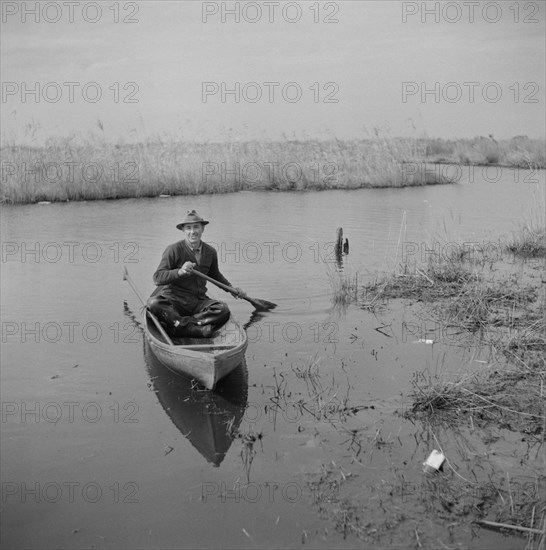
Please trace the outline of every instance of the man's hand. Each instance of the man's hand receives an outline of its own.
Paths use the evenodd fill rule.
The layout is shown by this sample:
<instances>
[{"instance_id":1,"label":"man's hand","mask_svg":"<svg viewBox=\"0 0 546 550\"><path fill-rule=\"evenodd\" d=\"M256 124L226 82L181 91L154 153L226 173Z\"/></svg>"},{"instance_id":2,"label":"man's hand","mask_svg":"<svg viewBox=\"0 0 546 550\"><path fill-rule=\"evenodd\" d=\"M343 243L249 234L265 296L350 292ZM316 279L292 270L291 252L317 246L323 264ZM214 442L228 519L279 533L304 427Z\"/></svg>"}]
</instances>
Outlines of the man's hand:
<instances>
[{"instance_id":1,"label":"man's hand","mask_svg":"<svg viewBox=\"0 0 546 550\"><path fill-rule=\"evenodd\" d=\"M178 275L181 276L186 275L191 273L196 264L189 261L186 261L178 271Z\"/></svg>"},{"instance_id":2,"label":"man's hand","mask_svg":"<svg viewBox=\"0 0 546 550\"><path fill-rule=\"evenodd\" d=\"M237 299L241 297L241 296L245 296L246 294L241 288L237 287L234 290L236 291L231 293Z\"/></svg>"}]
</instances>

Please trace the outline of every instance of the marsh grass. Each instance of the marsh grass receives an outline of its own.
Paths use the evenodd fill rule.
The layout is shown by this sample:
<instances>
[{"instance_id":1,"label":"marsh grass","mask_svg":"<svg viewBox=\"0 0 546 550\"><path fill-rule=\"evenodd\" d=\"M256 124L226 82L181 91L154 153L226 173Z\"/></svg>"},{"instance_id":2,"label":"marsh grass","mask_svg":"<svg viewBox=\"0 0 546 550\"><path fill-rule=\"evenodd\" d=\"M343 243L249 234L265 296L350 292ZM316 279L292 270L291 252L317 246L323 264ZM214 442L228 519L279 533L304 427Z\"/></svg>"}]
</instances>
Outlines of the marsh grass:
<instances>
[{"instance_id":1,"label":"marsh grass","mask_svg":"<svg viewBox=\"0 0 546 550\"><path fill-rule=\"evenodd\" d=\"M337 431L351 435L352 433L345 425L348 419L352 418L361 411L375 406L353 402L351 395L352 387L349 382L345 363L342 359L339 369L327 376L320 372L320 358L316 355L308 357L298 364L291 365L290 371L274 371L273 376L274 384L269 387L270 395L267 410L275 426L278 417L287 418L297 418L303 421L322 422L331 426ZM294 389L294 378L302 383L299 390Z\"/></svg>"},{"instance_id":2,"label":"marsh grass","mask_svg":"<svg viewBox=\"0 0 546 550\"><path fill-rule=\"evenodd\" d=\"M137 143L111 143L99 136L75 136L47 140L43 146L8 143L1 147L3 166L0 196L1 202L13 204L47 201L69 201L233 192L243 190L293 190L352 189L367 187L397 187L449 183L454 182L427 164L439 161L502 163L510 166L545 167L543 141L524 139L499 143L484 139L446 142L424 138L390 138L377 131L370 138L355 140L338 140L232 141L199 143L157 138ZM407 170L408 163L420 166L418 170Z\"/></svg>"},{"instance_id":3,"label":"marsh grass","mask_svg":"<svg viewBox=\"0 0 546 550\"><path fill-rule=\"evenodd\" d=\"M386 273L365 285L359 295L361 304L364 307L391 299L399 298L416 300L428 304L438 323L474 332L492 327L503 327L514 328L521 325L530 316L536 315L527 306L536 302L539 295L536 285L524 284L519 278L507 277L501 280L486 278L485 262L483 258L461 256L446 258L432 257L425 266L410 268L406 263L399 272Z\"/></svg>"},{"instance_id":4,"label":"marsh grass","mask_svg":"<svg viewBox=\"0 0 546 550\"><path fill-rule=\"evenodd\" d=\"M387 273L363 287L360 297L361 308L399 298L421 302L440 326L454 328L465 336L472 335L478 344L490 346L498 356L498 367L484 369L470 376L462 376L455 380L439 377L413 384L411 416L457 420L464 416L470 416L475 422L492 423L525 433L527 437L537 439L543 446L546 428L546 299L536 277L526 284L524 270L499 277L491 267L487 258L476 255L461 254L449 257L431 255L426 265L401 265L398 272Z\"/></svg>"},{"instance_id":5,"label":"marsh grass","mask_svg":"<svg viewBox=\"0 0 546 550\"><path fill-rule=\"evenodd\" d=\"M335 530L342 534L345 540L350 534L362 539L366 537L365 518L362 509L348 498L343 496L343 489L348 479L354 475L332 461L328 464L322 464L319 472L310 475L307 484L312 494L312 504L316 506L321 516L327 518L333 522Z\"/></svg>"},{"instance_id":6,"label":"marsh grass","mask_svg":"<svg viewBox=\"0 0 546 550\"><path fill-rule=\"evenodd\" d=\"M545 399L545 373L544 365L538 369L515 368L491 369L452 381L439 378L413 384L413 391L409 394L413 404L411 410L406 413L410 417L430 418L437 417L449 422L458 422L464 417L471 417L474 424L485 425L492 422L511 430L518 430L543 443L544 435L543 430L546 416Z\"/></svg>"},{"instance_id":7,"label":"marsh grass","mask_svg":"<svg viewBox=\"0 0 546 550\"><path fill-rule=\"evenodd\" d=\"M437 162L454 163L467 165L496 165L532 169L546 168L546 152L544 139L532 139L525 136L517 136L508 140L497 141L492 136L486 137L453 140L433 139L423 140L426 148L426 157L431 162Z\"/></svg>"},{"instance_id":8,"label":"marsh grass","mask_svg":"<svg viewBox=\"0 0 546 550\"><path fill-rule=\"evenodd\" d=\"M491 326L504 326L513 328L516 321L514 311L519 311L528 304L536 300L538 293L536 288L530 285L522 286L509 281L489 282L468 282L464 285L454 299L445 304L437 305L433 309L442 322L448 326L463 328L471 332L484 331Z\"/></svg>"},{"instance_id":9,"label":"marsh grass","mask_svg":"<svg viewBox=\"0 0 546 550\"><path fill-rule=\"evenodd\" d=\"M447 301L434 303L431 309L435 314L437 322L444 326L457 327L468 333L477 333L480 342L491 346L506 358L507 364L494 369L490 368L453 381L448 381L442 378L430 379L425 383L415 383L411 398L413 402L412 413L418 415L424 413L428 416L440 415L445 418L455 419L470 414L475 422L494 422L505 427L544 439L544 430L546 419L546 331L543 306L538 298L537 288L531 285L524 285L513 280L495 282L472 279L462 283L459 291Z\"/></svg>"},{"instance_id":10,"label":"marsh grass","mask_svg":"<svg viewBox=\"0 0 546 550\"><path fill-rule=\"evenodd\" d=\"M471 482L462 477L454 470L447 468L446 472L438 472L433 476L426 476L424 484L424 492L427 509L443 515L447 513L455 517L476 516L478 524L491 527L492 523L509 535L519 534L527 537L527 548L540 548L543 542L546 517L546 475L537 474L532 481L527 478L511 478L507 471L492 474L487 481Z\"/></svg>"},{"instance_id":11,"label":"marsh grass","mask_svg":"<svg viewBox=\"0 0 546 550\"><path fill-rule=\"evenodd\" d=\"M525 224L518 231L514 233L511 239L507 240L504 246L507 251L520 258L546 258L546 228L544 225L540 226L536 226L529 224Z\"/></svg>"},{"instance_id":12,"label":"marsh grass","mask_svg":"<svg viewBox=\"0 0 546 550\"><path fill-rule=\"evenodd\" d=\"M541 354L546 358L546 317L544 313L546 310L545 299L543 296L542 305L535 310L526 312L526 314L516 321L519 323L515 330L509 333L508 337L502 340L502 348L505 354L509 355L513 361L522 361L527 360L531 362L531 366L536 364L535 354Z\"/></svg>"},{"instance_id":13,"label":"marsh grass","mask_svg":"<svg viewBox=\"0 0 546 550\"><path fill-rule=\"evenodd\" d=\"M455 326L467 345L490 345L492 363L468 374L447 376L444 372L414 378L409 394L410 406L403 417L428 429L442 423L451 438L463 426L471 426L472 433L479 431L488 450L479 469L474 456L465 452L463 464L451 464L448 456L448 468L424 478L423 490L409 506L403 502L400 506L392 503L393 486L386 482L384 504L388 512L383 521L375 519L367 497L351 494L348 486L335 468L325 467L311 482L315 504L321 513L333 521L337 532L364 540L377 539L397 531L408 535L412 520L419 526L424 517L437 516L448 522L453 531L465 525L474 533L474 523L526 538L528 550L544 548L546 520L546 478L543 474L544 462L539 458L546 448L546 348L545 298L538 277L527 277L537 262L519 262L515 265L492 266L491 259L485 255L462 253L448 257L431 254L428 263L420 265L398 264L396 269L349 293L343 292L342 272L335 273L337 294L366 309L382 307L392 299L404 298L411 303L421 302L437 323L444 327ZM397 439L390 434L384 437L380 428L374 434L342 425L336 428L348 436L343 444L351 454L351 464L364 465L364 452L388 452ZM508 472L495 471L495 439L500 430L512 431L515 445L526 445L531 469L523 462L513 465L515 470L525 472L526 477L511 479ZM419 532L416 527L414 547L422 547ZM322 396L321 385L317 383L315 394ZM532 484L527 481L529 471L535 476ZM536 451L536 459L530 460L531 451ZM517 453L510 447L507 453ZM466 474L463 465L470 469Z\"/></svg>"},{"instance_id":14,"label":"marsh grass","mask_svg":"<svg viewBox=\"0 0 546 550\"><path fill-rule=\"evenodd\" d=\"M158 140L132 144L111 144L99 139L87 140L73 138L51 140L43 147L12 145L1 148L3 161L11 168L3 173L1 197L4 203L33 203L41 201L68 201L138 197L155 197L161 195L187 195L255 190L353 189L363 187L395 187L409 184L404 175L404 163L416 161L420 158L409 141L381 139L344 142L338 140L324 141L264 141L209 143L194 143ZM437 181L413 178L411 185L448 182L439 175Z\"/></svg>"},{"instance_id":15,"label":"marsh grass","mask_svg":"<svg viewBox=\"0 0 546 550\"><path fill-rule=\"evenodd\" d=\"M494 528L512 536L519 535L527 539L526 550L543 549L546 522L546 477L542 472L529 476L511 476L508 472L494 471L471 481L460 474L460 468L451 466L448 460L443 470L423 477L420 485L408 482L402 474L397 484L392 484L382 478L380 487L375 487L372 498L360 487L356 492L351 490L359 476L332 461L327 464L322 464L320 470L308 476L307 484L310 490L312 502L322 516L333 522L335 530L345 538L351 535L365 541L385 542L384 535L404 537L407 548L451 548L455 546L433 544L425 531L423 543L428 539L426 547L421 544L419 534L420 526L433 515L441 518L449 529L450 542L455 543L454 533L468 527L473 538L476 534L474 524L492 528L491 522L496 522ZM378 509L384 512L381 517L373 513ZM407 544L412 536L415 535L415 544ZM411 528L415 522L418 528Z\"/></svg>"},{"instance_id":16,"label":"marsh grass","mask_svg":"<svg viewBox=\"0 0 546 550\"><path fill-rule=\"evenodd\" d=\"M443 299L452 298L460 295L464 288L480 280L481 275L458 262L445 262L438 263L431 261L425 268L410 269L406 264L400 272L388 273L377 277L370 283L363 286L361 294L361 304L365 306L394 298L413 299L425 302L432 302Z\"/></svg>"},{"instance_id":17,"label":"marsh grass","mask_svg":"<svg viewBox=\"0 0 546 550\"><path fill-rule=\"evenodd\" d=\"M542 531L542 534L528 537L530 547L533 541L538 541L538 549L544 544L546 532L546 475L542 474L537 476L533 483L528 482L521 486L512 486L508 475L505 490L500 493L502 504L496 511L495 522L525 527L529 529L533 529L538 532Z\"/></svg>"}]
</instances>

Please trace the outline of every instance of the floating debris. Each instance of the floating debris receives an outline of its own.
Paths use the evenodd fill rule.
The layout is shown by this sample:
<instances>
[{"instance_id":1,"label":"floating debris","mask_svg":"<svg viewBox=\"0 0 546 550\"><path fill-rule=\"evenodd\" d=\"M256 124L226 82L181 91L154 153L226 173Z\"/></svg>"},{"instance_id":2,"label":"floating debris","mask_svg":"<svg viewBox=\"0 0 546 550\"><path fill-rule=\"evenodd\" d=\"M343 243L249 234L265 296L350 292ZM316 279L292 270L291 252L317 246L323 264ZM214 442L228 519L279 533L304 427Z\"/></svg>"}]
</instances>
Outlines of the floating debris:
<instances>
[{"instance_id":1,"label":"floating debris","mask_svg":"<svg viewBox=\"0 0 546 550\"><path fill-rule=\"evenodd\" d=\"M427 459L423 464L425 473L431 473L442 469L443 464L445 460L445 456L441 452L434 449L431 453Z\"/></svg>"},{"instance_id":2,"label":"floating debris","mask_svg":"<svg viewBox=\"0 0 546 550\"><path fill-rule=\"evenodd\" d=\"M516 530L529 533L537 534L539 535L544 533L544 529L532 528L523 526L484 520L478 520L477 523L485 527L496 529L507 529Z\"/></svg>"}]
</instances>

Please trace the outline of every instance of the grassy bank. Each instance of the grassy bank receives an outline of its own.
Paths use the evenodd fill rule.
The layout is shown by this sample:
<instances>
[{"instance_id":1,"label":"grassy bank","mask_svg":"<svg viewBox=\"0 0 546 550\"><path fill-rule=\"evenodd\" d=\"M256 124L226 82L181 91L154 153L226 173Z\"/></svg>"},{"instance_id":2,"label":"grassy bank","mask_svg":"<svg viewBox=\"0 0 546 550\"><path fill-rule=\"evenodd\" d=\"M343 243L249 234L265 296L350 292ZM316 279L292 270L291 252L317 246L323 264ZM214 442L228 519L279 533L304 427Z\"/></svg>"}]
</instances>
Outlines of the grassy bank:
<instances>
[{"instance_id":1,"label":"grassy bank","mask_svg":"<svg viewBox=\"0 0 546 550\"><path fill-rule=\"evenodd\" d=\"M499 239L497 251L501 253L492 260L486 249L475 248L472 254L454 254L450 257L432 257L427 264L401 266L394 272L379 276L372 283L359 285L357 277L331 274L335 303L352 303L371 311L385 308L390 300L399 299L442 328L434 334L449 335L448 344L465 347L486 346L491 350L489 361L479 368L459 375L433 374L423 365L408 391L409 405L402 414L413 423L418 420L427 434L444 433L444 441L465 441L460 447L462 462L449 455L443 470L425 478L422 485L429 511L452 525L460 525L463 517L480 526L526 537L528 548L543 549L546 542L546 304L544 265L546 258L546 230L544 225L524 225L515 235ZM329 515L346 518L351 533L365 537L367 524L358 514L362 505L349 507L340 499L328 507ZM501 460L498 456L515 457L522 448L526 448L525 459ZM434 435L434 448L442 448ZM387 484L387 490L391 495L394 488Z\"/></svg>"},{"instance_id":2,"label":"grassy bank","mask_svg":"<svg viewBox=\"0 0 546 550\"><path fill-rule=\"evenodd\" d=\"M44 147L7 144L1 148L2 166L0 197L1 203L18 204L46 201L69 201L233 192L243 190L291 190L352 189L366 187L398 187L444 183L451 183L449 176L427 167L429 162L484 163L538 168L545 167L544 141L521 138L499 143L489 139L447 141L434 139L384 138L379 135L371 139L353 140L261 141L210 143L193 143L157 140L132 144L111 144L97 138L50 139Z\"/></svg>"},{"instance_id":3,"label":"grassy bank","mask_svg":"<svg viewBox=\"0 0 546 550\"><path fill-rule=\"evenodd\" d=\"M496 141L493 136L469 139L452 140L436 139L422 140L422 146L426 147L426 157L430 162L447 163L453 163L465 165L490 165L536 169L546 168L546 147L543 139L530 139L525 136L517 136L509 140Z\"/></svg>"},{"instance_id":4,"label":"grassy bank","mask_svg":"<svg viewBox=\"0 0 546 550\"><path fill-rule=\"evenodd\" d=\"M373 308L390 299L401 298L424 304L427 312L434 322L447 329L462 342L467 342L473 338L476 343L489 345L495 350L498 366L455 381L435 380L414 388L412 413L438 414L443 417L458 416L464 411L470 411L476 421L494 422L541 438L544 444L546 420L546 300L543 269L546 252L546 231L544 226L531 228L523 226L518 234L498 242L504 258L495 258L496 269L492 269L492 258L476 249L473 254L460 254L449 257L431 257L427 265L410 267L404 264L399 272L388 274L359 290L358 301L363 307Z\"/></svg>"}]
</instances>

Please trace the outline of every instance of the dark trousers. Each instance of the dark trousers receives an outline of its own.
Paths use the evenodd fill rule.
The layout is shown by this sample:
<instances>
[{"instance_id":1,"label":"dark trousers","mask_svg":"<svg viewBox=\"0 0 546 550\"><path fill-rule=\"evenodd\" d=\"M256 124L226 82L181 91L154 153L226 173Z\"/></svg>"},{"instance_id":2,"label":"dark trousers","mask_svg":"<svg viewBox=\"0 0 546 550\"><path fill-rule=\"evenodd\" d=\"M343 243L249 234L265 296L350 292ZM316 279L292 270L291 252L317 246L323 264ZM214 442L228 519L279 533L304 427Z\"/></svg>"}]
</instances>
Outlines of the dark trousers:
<instances>
[{"instance_id":1,"label":"dark trousers","mask_svg":"<svg viewBox=\"0 0 546 550\"><path fill-rule=\"evenodd\" d=\"M207 298L203 300L197 300L195 304L190 307L187 303L183 304L174 297L159 293L150 297L147 302L147 309L152 312L165 327L168 333L173 336L178 336L184 333L185 329L191 330L193 327L211 325L213 329L220 327L227 321L230 315L230 311L227 305L223 302ZM175 325L177 321L178 329Z\"/></svg>"}]
</instances>

